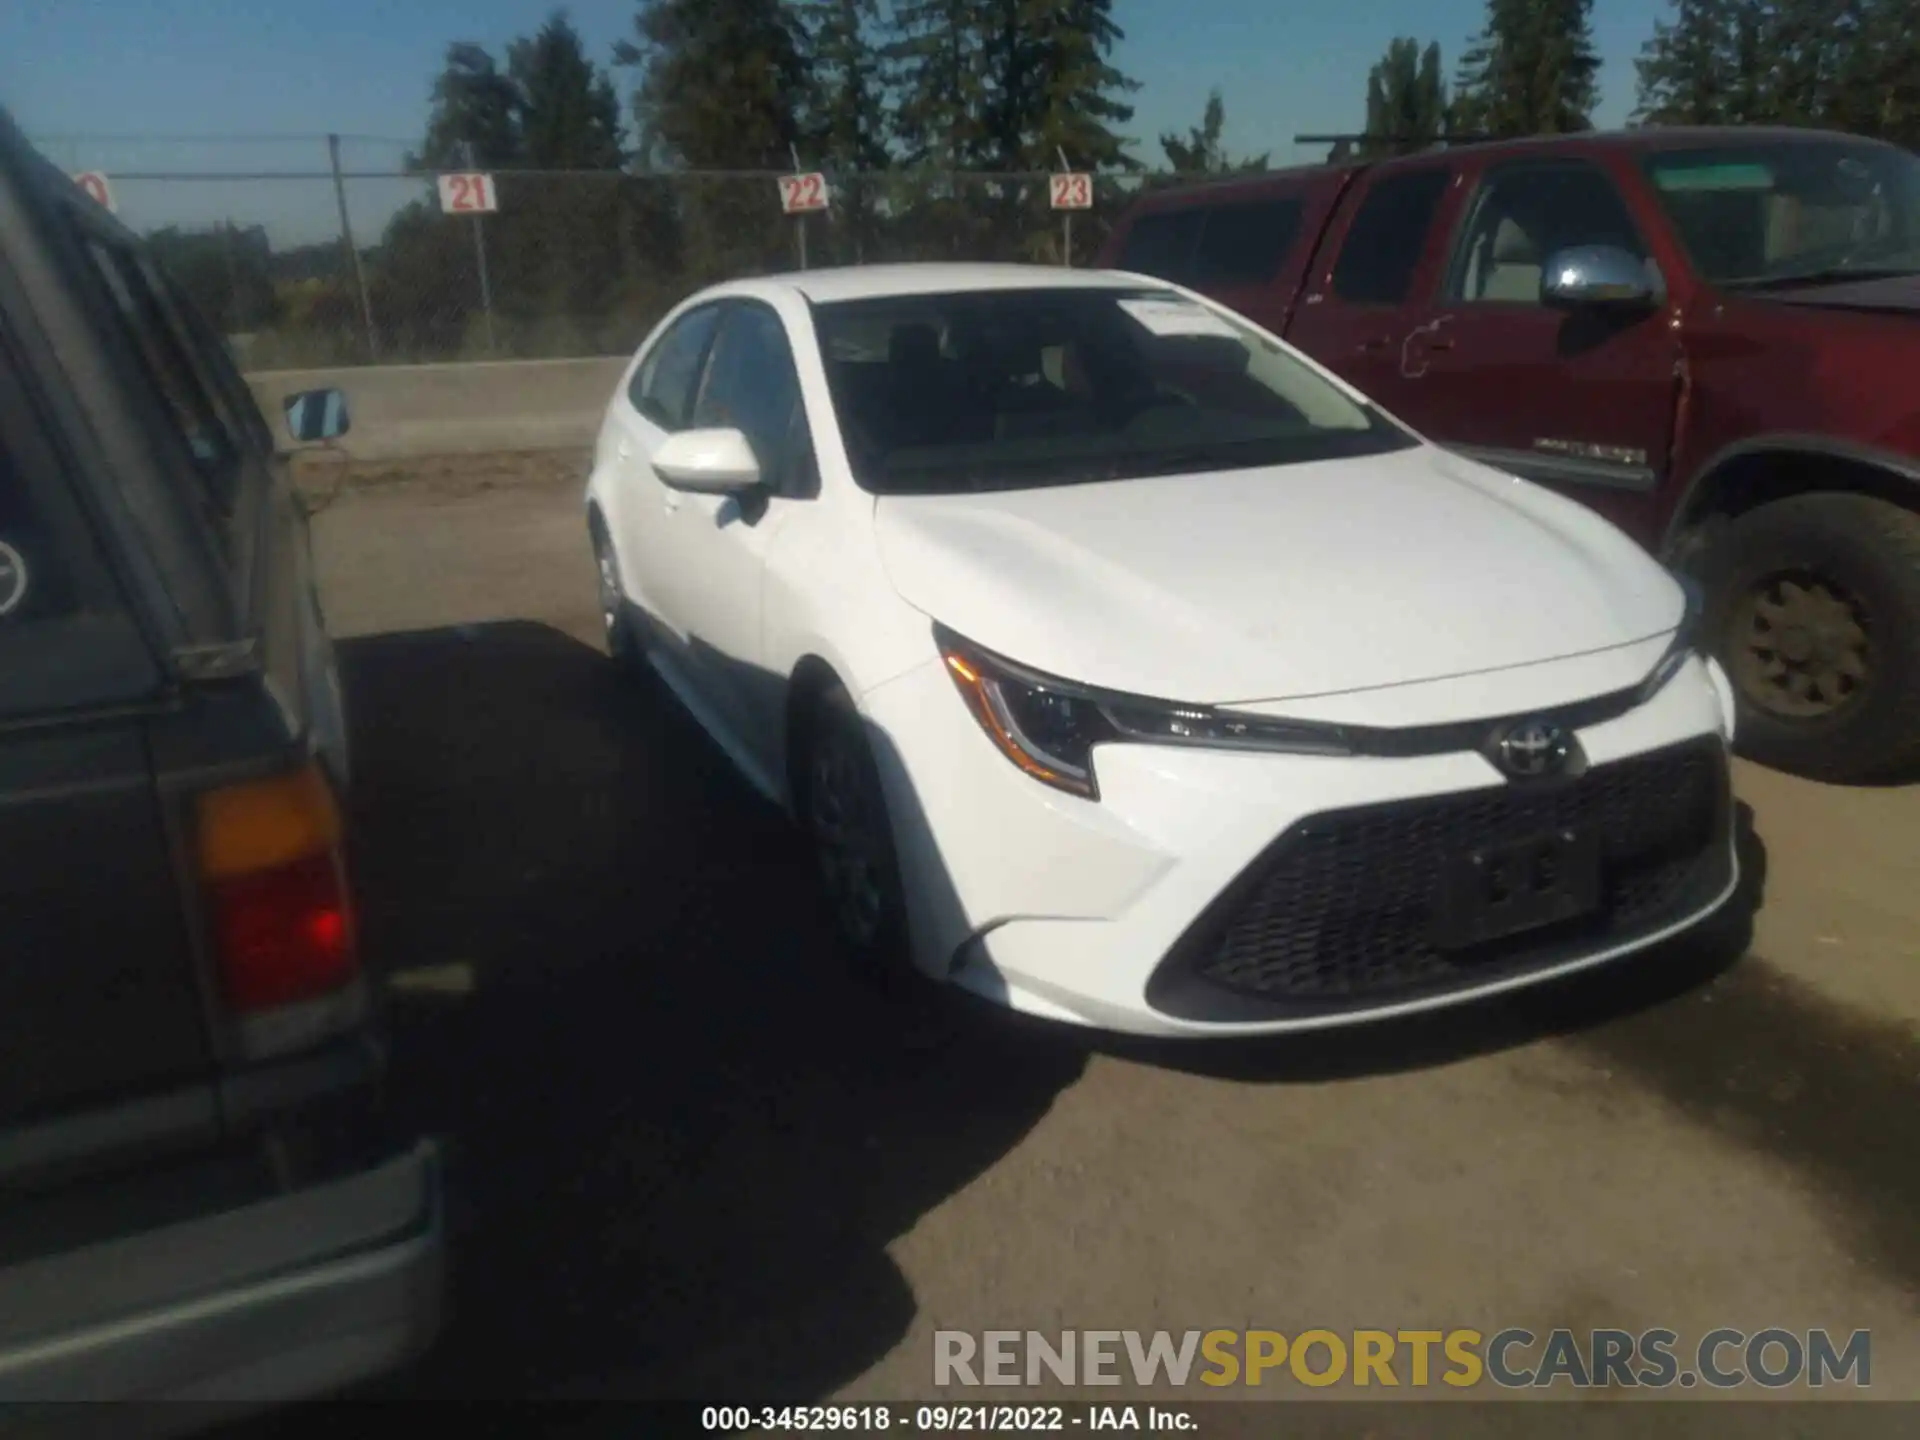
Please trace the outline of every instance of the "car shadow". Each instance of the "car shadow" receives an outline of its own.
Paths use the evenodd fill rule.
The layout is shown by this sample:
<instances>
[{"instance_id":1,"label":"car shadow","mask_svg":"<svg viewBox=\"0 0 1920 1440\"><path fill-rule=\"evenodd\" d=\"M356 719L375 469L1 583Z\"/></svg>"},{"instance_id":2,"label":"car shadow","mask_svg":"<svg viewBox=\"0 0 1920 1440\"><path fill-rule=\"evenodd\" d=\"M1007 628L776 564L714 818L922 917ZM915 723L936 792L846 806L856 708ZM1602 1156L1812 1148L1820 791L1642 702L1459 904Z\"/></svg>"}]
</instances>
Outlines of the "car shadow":
<instances>
[{"instance_id":1,"label":"car shadow","mask_svg":"<svg viewBox=\"0 0 1920 1440\"><path fill-rule=\"evenodd\" d=\"M1479 1001L1365 1025L1242 1041L1138 1042L1115 1037L1097 1042L1103 1053L1170 1069L1248 1083L1319 1083L1428 1068L1529 1044L1542 1039L1588 1032L1614 1021L1658 1007L1717 979L1738 964L1752 947L1755 917L1763 904L1768 860L1749 805L1736 801L1735 827L1741 868L1740 887L1715 920L1693 932L1616 963Z\"/></svg>"},{"instance_id":2,"label":"car shadow","mask_svg":"<svg viewBox=\"0 0 1920 1440\"><path fill-rule=\"evenodd\" d=\"M355 753L354 871L368 956L388 982L395 1121L443 1137L448 1151L452 1285L447 1333L424 1361L375 1389L381 1397L624 1399L702 1396L818 1400L853 1380L901 1340L916 1312L913 1293L885 1247L1017 1144L1082 1068L1085 1054L1015 1025L961 1024L932 1055L899 1040L892 1010L847 979L801 843L783 816L751 792L660 687L556 629L517 621L346 641L340 647Z\"/></svg>"}]
</instances>

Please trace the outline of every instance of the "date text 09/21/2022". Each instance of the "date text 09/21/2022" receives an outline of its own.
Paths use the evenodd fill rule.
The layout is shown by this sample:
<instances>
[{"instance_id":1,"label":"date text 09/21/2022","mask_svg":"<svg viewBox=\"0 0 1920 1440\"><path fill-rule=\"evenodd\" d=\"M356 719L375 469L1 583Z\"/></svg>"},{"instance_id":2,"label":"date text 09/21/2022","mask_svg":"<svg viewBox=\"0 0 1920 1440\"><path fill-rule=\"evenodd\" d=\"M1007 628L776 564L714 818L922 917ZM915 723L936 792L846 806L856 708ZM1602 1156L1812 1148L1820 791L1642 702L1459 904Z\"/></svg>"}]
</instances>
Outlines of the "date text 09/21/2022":
<instances>
[{"instance_id":1,"label":"date text 09/21/2022","mask_svg":"<svg viewBox=\"0 0 1920 1440\"><path fill-rule=\"evenodd\" d=\"M772 1407L712 1406L702 1408L702 1429L722 1433L809 1431L848 1432L897 1430L911 1434L1061 1432L1073 1429L1190 1432L1198 1428L1194 1416L1183 1408L1148 1405L912 1405L859 1404Z\"/></svg>"}]
</instances>

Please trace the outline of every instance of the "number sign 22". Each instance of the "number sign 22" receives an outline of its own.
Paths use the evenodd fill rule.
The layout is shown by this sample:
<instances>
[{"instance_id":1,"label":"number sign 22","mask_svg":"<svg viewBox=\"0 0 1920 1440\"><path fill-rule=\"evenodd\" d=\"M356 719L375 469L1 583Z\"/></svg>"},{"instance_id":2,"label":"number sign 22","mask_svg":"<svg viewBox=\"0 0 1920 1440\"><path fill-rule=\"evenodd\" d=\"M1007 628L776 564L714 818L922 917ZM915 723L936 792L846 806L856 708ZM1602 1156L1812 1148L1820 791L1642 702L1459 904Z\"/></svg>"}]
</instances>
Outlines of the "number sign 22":
<instances>
[{"instance_id":1,"label":"number sign 22","mask_svg":"<svg viewBox=\"0 0 1920 1440\"><path fill-rule=\"evenodd\" d=\"M779 191L783 213L798 214L821 211L828 208L828 194L824 174L817 172L799 174L779 177Z\"/></svg>"},{"instance_id":2,"label":"number sign 22","mask_svg":"<svg viewBox=\"0 0 1920 1440\"><path fill-rule=\"evenodd\" d=\"M478 214L495 212L499 209L493 175L480 173L457 173L438 176L439 196L443 213L454 214Z\"/></svg>"},{"instance_id":3,"label":"number sign 22","mask_svg":"<svg viewBox=\"0 0 1920 1440\"><path fill-rule=\"evenodd\" d=\"M1092 176L1085 172L1054 173L1050 178L1050 199L1052 208L1059 210L1087 210L1092 208Z\"/></svg>"}]
</instances>

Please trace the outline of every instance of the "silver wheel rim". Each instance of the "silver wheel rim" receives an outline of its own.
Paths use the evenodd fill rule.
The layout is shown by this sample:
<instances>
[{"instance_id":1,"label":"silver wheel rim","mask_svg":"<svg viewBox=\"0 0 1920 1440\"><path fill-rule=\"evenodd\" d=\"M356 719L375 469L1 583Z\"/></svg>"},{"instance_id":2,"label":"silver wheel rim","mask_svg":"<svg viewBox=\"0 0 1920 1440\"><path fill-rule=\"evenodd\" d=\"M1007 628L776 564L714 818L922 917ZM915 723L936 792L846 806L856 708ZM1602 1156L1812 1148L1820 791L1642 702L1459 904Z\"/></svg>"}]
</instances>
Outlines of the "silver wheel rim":
<instances>
[{"instance_id":1,"label":"silver wheel rim","mask_svg":"<svg viewBox=\"0 0 1920 1440\"><path fill-rule=\"evenodd\" d=\"M873 944L880 932L883 908L881 870L884 844L873 802L857 761L842 739L822 737L810 764L809 817L818 864L840 927L849 939L861 946Z\"/></svg>"},{"instance_id":2,"label":"silver wheel rim","mask_svg":"<svg viewBox=\"0 0 1920 1440\"><path fill-rule=\"evenodd\" d=\"M597 549L596 558L603 623L610 648L619 637L620 605L620 591L614 559L603 542Z\"/></svg>"}]
</instances>

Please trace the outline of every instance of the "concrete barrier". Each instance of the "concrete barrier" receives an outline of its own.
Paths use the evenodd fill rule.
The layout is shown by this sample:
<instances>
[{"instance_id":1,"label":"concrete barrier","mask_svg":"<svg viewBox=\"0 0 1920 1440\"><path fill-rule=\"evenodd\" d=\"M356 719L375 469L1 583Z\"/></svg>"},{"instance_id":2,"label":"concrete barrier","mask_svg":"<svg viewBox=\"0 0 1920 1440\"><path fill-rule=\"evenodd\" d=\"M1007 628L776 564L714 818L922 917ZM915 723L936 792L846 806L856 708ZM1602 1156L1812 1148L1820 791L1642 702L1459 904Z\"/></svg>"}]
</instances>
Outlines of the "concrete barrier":
<instances>
[{"instance_id":1,"label":"concrete barrier","mask_svg":"<svg viewBox=\"0 0 1920 1440\"><path fill-rule=\"evenodd\" d=\"M356 458L389 459L428 455L585 448L592 445L607 404L627 363L626 356L594 359L404 365L257 372L246 377L276 434L283 437L284 397L302 390L336 387L347 396L352 426L343 446Z\"/></svg>"}]
</instances>

